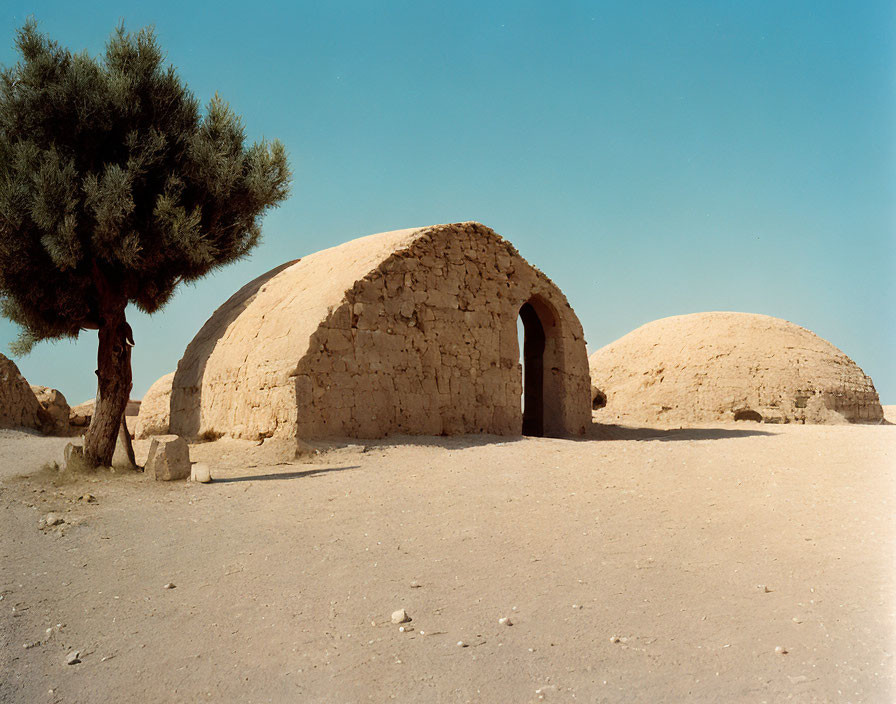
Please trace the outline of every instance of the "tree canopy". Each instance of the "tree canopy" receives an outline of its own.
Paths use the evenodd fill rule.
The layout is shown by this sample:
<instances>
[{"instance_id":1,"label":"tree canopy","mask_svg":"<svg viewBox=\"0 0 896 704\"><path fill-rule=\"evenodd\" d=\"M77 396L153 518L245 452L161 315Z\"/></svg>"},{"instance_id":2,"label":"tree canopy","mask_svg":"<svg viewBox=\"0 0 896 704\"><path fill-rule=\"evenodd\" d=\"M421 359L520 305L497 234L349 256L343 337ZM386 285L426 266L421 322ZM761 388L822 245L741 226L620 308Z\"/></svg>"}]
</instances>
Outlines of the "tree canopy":
<instances>
[{"instance_id":1,"label":"tree canopy","mask_svg":"<svg viewBox=\"0 0 896 704\"><path fill-rule=\"evenodd\" d=\"M128 302L151 314L165 305L179 283L191 281L246 255L259 242L261 214L286 198L291 176L282 143L264 141L245 147L245 132L239 118L217 94L200 115L199 104L165 59L151 28L129 34L122 25L111 35L102 58L70 52L40 33L32 20L17 31L18 64L0 70L0 312L23 328L13 352L23 353L42 340L77 336L82 329L98 329L97 405L83 451L90 464L110 464L131 386L130 346L134 344L125 313Z\"/></svg>"},{"instance_id":2,"label":"tree canopy","mask_svg":"<svg viewBox=\"0 0 896 704\"><path fill-rule=\"evenodd\" d=\"M40 33L32 20L17 31L16 44L23 59L0 73L0 310L24 330L13 351L22 353L41 340L76 336L82 328L97 328L102 323L105 287L150 314L168 302L178 283L194 280L247 254L259 241L261 214L287 197L290 175L283 146L277 141L256 143L246 148L242 122L217 94L201 116L198 102L171 67L163 66L164 56L151 28L130 34L120 25L111 36L101 59L68 51Z\"/></svg>"}]
</instances>

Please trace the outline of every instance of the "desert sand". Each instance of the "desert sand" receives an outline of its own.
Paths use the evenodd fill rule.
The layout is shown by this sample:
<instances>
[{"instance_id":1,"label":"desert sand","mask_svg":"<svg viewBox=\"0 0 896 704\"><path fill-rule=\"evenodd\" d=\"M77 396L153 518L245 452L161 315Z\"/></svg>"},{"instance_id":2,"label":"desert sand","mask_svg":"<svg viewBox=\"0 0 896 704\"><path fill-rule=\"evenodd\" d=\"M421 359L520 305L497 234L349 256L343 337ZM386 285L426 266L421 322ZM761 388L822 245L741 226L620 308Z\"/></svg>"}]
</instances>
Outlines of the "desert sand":
<instances>
[{"instance_id":1,"label":"desert sand","mask_svg":"<svg viewBox=\"0 0 896 704\"><path fill-rule=\"evenodd\" d=\"M735 424L678 430L593 425L586 440L496 437L404 438L335 447L293 464L267 464L263 447L233 439L191 446L192 459L213 465L214 483L152 482L141 474L106 474L57 485L44 463L59 459L66 440L0 430L0 702L565 702L695 701L894 702L896 427ZM400 608L413 618L402 633L389 617ZM53 511L65 522L41 529L38 521ZM71 651L79 651L79 664L65 664ZM149 442L136 442L138 460Z\"/></svg>"}]
</instances>

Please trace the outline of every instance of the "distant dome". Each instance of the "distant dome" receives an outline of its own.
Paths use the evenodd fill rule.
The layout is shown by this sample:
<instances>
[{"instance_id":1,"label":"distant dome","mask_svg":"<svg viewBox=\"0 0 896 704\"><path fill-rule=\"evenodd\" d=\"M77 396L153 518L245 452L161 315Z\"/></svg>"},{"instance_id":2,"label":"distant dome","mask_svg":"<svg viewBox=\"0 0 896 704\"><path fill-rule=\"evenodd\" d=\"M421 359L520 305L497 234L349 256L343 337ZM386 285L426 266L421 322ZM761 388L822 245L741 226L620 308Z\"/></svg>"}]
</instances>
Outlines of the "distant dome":
<instances>
[{"instance_id":1,"label":"distant dome","mask_svg":"<svg viewBox=\"0 0 896 704\"><path fill-rule=\"evenodd\" d=\"M763 315L729 312L708 312L666 318L650 322L590 355L589 361L595 418L602 422L685 424L740 420L811 423L878 422L884 414L872 380L844 353L812 332L787 321Z\"/></svg>"}]
</instances>

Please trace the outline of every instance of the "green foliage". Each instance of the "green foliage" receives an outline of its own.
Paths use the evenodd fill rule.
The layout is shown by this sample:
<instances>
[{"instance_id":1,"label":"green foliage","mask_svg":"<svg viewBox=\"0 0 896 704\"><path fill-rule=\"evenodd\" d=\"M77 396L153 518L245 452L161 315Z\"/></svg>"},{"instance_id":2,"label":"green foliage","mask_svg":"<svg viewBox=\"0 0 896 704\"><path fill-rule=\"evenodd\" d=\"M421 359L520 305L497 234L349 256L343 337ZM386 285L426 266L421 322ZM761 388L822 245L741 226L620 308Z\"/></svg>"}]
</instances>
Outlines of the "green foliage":
<instances>
[{"instance_id":1,"label":"green foliage","mask_svg":"<svg viewBox=\"0 0 896 704\"><path fill-rule=\"evenodd\" d=\"M193 280L246 255L259 241L261 215L287 197L291 177L282 143L275 141L244 146L245 133L239 118L217 94L201 116L196 99L168 66L151 29L128 34L121 25L111 36L101 59L69 52L38 32L32 20L17 31L16 44L22 58L15 66L0 70L0 312L24 329L13 352L22 353L41 340L77 336L80 329L100 326L112 291L121 305L129 301L150 314L167 303L178 283Z\"/></svg>"}]
</instances>

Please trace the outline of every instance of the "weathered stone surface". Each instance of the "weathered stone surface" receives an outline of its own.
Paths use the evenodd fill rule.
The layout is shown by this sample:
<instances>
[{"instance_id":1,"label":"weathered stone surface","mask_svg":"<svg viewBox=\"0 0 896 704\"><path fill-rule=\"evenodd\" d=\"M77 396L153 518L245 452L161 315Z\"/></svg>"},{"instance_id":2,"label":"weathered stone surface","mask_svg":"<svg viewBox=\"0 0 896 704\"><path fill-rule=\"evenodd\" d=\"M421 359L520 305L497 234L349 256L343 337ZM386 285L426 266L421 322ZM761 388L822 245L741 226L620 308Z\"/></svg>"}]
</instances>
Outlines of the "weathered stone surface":
<instances>
[{"instance_id":1,"label":"weathered stone surface","mask_svg":"<svg viewBox=\"0 0 896 704\"><path fill-rule=\"evenodd\" d=\"M153 383L142 399L136 424L135 437L140 439L155 435L169 434L170 408L170 401L172 384L174 377L174 371L163 376Z\"/></svg>"},{"instance_id":2,"label":"weathered stone surface","mask_svg":"<svg viewBox=\"0 0 896 704\"><path fill-rule=\"evenodd\" d=\"M188 443L183 438L175 435L167 435L153 437L144 471L156 480L167 481L189 478L191 471Z\"/></svg>"},{"instance_id":3,"label":"weathered stone surface","mask_svg":"<svg viewBox=\"0 0 896 704\"><path fill-rule=\"evenodd\" d=\"M69 432L69 424L70 408L63 394L58 390L43 386L31 385L31 389L39 403L46 413L51 425L47 430L52 433L64 435Z\"/></svg>"},{"instance_id":4,"label":"weathered stone surface","mask_svg":"<svg viewBox=\"0 0 896 704\"><path fill-rule=\"evenodd\" d=\"M647 324L590 355L590 362L595 418L602 422L656 423L684 425L739 420L772 423L822 423L879 422L884 415L872 380L843 352L806 329L780 319L762 315L728 312L710 312L664 318Z\"/></svg>"},{"instance_id":5,"label":"weathered stone surface","mask_svg":"<svg viewBox=\"0 0 896 704\"><path fill-rule=\"evenodd\" d=\"M28 428L42 431L47 423L47 417L31 388L13 361L0 354L0 427L11 428Z\"/></svg>"},{"instance_id":6,"label":"weathered stone surface","mask_svg":"<svg viewBox=\"0 0 896 704\"><path fill-rule=\"evenodd\" d=\"M588 360L581 325L562 293L546 276L528 264L507 241L477 222L375 234L317 253L277 269L245 286L216 311L190 344L178 366L172 386L170 430L188 438L209 434L252 439L297 438L380 437L391 434L456 434L467 433L520 434L522 381L517 327L520 308L529 301L536 306L545 331L544 370L544 433L551 435L581 434L590 422Z\"/></svg>"}]
</instances>

